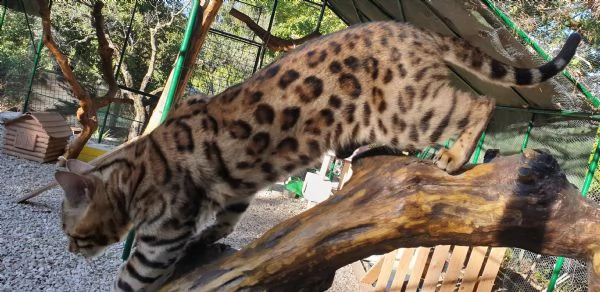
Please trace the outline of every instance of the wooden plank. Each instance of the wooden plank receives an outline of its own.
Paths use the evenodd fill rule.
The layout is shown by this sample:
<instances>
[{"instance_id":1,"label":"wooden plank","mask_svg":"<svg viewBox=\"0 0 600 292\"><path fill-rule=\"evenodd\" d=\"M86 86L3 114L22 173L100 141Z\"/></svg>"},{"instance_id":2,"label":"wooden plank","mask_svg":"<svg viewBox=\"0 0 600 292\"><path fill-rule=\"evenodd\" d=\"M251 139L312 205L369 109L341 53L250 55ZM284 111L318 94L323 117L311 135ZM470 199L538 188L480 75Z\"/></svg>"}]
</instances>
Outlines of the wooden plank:
<instances>
[{"instance_id":1,"label":"wooden plank","mask_svg":"<svg viewBox=\"0 0 600 292\"><path fill-rule=\"evenodd\" d=\"M32 157L37 157L42 158L46 155L44 153L40 152L34 152L23 149L18 148L11 145L9 145L4 147L5 151L6 150L12 151L12 153L20 153L31 156Z\"/></svg>"},{"instance_id":2,"label":"wooden plank","mask_svg":"<svg viewBox=\"0 0 600 292\"><path fill-rule=\"evenodd\" d=\"M416 252L416 259L414 267L410 273L410 277L407 286L406 291L419 291L419 284L421 280L423 273L424 268L427 262L431 248L419 247Z\"/></svg>"},{"instance_id":3,"label":"wooden plank","mask_svg":"<svg viewBox=\"0 0 600 292\"><path fill-rule=\"evenodd\" d=\"M70 131L70 128L66 122L66 121L62 120L52 121L45 121L39 122L35 120L31 119L27 119L29 120L23 120L17 123L15 123L15 125L20 124L24 124L37 127L45 127L43 128L50 127L65 127L69 129Z\"/></svg>"},{"instance_id":4,"label":"wooden plank","mask_svg":"<svg viewBox=\"0 0 600 292\"><path fill-rule=\"evenodd\" d=\"M484 246L473 247L473 248L469 257L468 261L461 284L459 291L463 291L467 292L474 291L475 286L485 258L489 248L490 247Z\"/></svg>"},{"instance_id":5,"label":"wooden plank","mask_svg":"<svg viewBox=\"0 0 600 292\"><path fill-rule=\"evenodd\" d=\"M40 127L38 126L35 127L21 124L17 125L15 125L10 127L10 128L7 127L7 129L11 129L15 129L15 130L19 128L29 130L27 131L32 131L41 136L46 136L48 139L49 137L47 133L47 132Z\"/></svg>"},{"instance_id":6,"label":"wooden plank","mask_svg":"<svg viewBox=\"0 0 600 292\"><path fill-rule=\"evenodd\" d=\"M477 290L479 292L488 292L492 291L493 285L497 276L501 264L504 258L505 253L507 248L499 247L495 247L497 248L492 248L482 274L478 281Z\"/></svg>"},{"instance_id":7,"label":"wooden plank","mask_svg":"<svg viewBox=\"0 0 600 292\"><path fill-rule=\"evenodd\" d=\"M381 270L381 268L383 264L383 258L380 258L378 262L367 271L364 276L360 281L361 283L365 283L371 285L376 281Z\"/></svg>"},{"instance_id":8,"label":"wooden plank","mask_svg":"<svg viewBox=\"0 0 600 292\"><path fill-rule=\"evenodd\" d=\"M393 267L396 261L396 257L398 250L394 250L384 255L382 267L376 282L375 289L377 291L385 291L385 287L386 288L393 271Z\"/></svg>"},{"instance_id":9,"label":"wooden plank","mask_svg":"<svg viewBox=\"0 0 600 292\"><path fill-rule=\"evenodd\" d=\"M360 282L366 273L366 272L363 265L361 261L359 260L360 261L353 262L350 266L356 279Z\"/></svg>"},{"instance_id":10,"label":"wooden plank","mask_svg":"<svg viewBox=\"0 0 600 292\"><path fill-rule=\"evenodd\" d=\"M45 153L49 151L49 150L64 149L67 144L61 145L53 145L52 147L48 147L48 145L41 142L35 144L35 147L31 150L18 147L15 146L15 141L13 140L9 140L8 143L3 146L7 148L20 149L25 150L29 152L34 152Z\"/></svg>"},{"instance_id":11,"label":"wooden plank","mask_svg":"<svg viewBox=\"0 0 600 292\"><path fill-rule=\"evenodd\" d=\"M439 292L451 292L455 291L456 285L461 273L461 271L463 268L463 264L466 258L469 248L465 246L454 246L443 281Z\"/></svg>"},{"instance_id":12,"label":"wooden plank","mask_svg":"<svg viewBox=\"0 0 600 292\"><path fill-rule=\"evenodd\" d=\"M7 139L10 138L13 145L15 140L16 135L16 131L12 131L10 132L5 132L5 136ZM36 142L40 143L40 142L47 145L49 142L49 138L47 137L43 137L37 136Z\"/></svg>"},{"instance_id":13,"label":"wooden plank","mask_svg":"<svg viewBox=\"0 0 600 292\"><path fill-rule=\"evenodd\" d=\"M42 163L43 161L42 157L36 157L32 156L22 153L12 151L7 149L3 149L3 152L6 154L19 157L30 160Z\"/></svg>"},{"instance_id":14,"label":"wooden plank","mask_svg":"<svg viewBox=\"0 0 600 292\"><path fill-rule=\"evenodd\" d=\"M390 291L400 291L405 281L406 276L408 271L410 267L410 263L414 255L416 248L403 248L398 250L402 252L399 262L398 266L395 274Z\"/></svg>"},{"instance_id":15,"label":"wooden plank","mask_svg":"<svg viewBox=\"0 0 600 292\"><path fill-rule=\"evenodd\" d=\"M54 112L35 112L30 114L40 121L59 121L63 120L64 122L64 117L58 113Z\"/></svg>"},{"instance_id":16,"label":"wooden plank","mask_svg":"<svg viewBox=\"0 0 600 292\"><path fill-rule=\"evenodd\" d=\"M437 286L440 281L441 274L449 255L450 245L443 245L441 246L436 246L432 257L430 261L429 267L426 272L424 282L422 288L425 291L435 291Z\"/></svg>"}]
</instances>

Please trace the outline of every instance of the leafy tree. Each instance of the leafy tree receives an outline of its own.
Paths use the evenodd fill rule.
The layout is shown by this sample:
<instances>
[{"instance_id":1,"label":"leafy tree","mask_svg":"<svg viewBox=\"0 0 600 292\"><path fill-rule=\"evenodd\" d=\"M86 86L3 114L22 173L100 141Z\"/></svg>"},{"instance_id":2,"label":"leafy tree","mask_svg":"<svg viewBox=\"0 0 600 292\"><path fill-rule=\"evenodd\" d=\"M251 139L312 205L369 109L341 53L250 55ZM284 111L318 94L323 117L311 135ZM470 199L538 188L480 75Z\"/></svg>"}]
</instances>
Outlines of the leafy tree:
<instances>
[{"instance_id":1,"label":"leafy tree","mask_svg":"<svg viewBox=\"0 0 600 292\"><path fill-rule=\"evenodd\" d=\"M139 0L137 4L133 1L107 1L105 11L107 37L117 56L125 50L125 56L118 73L120 83L127 87L154 94L161 92L178 51L178 47L181 41L186 19L182 12L189 5L189 1L173 0ZM88 20L85 7L81 5L74 5L69 1L57 1L52 9L56 16L55 25L63 40L63 44L70 49L70 57L74 60L76 73L91 84L97 79L97 68L93 65L97 56L94 52L94 33L87 24ZM126 98L133 100L134 119L129 132L129 138L135 137L143 128L151 113L143 101L143 96L130 91L122 91ZM128 36L128 29L133 10L136 10L132 23L132 28Z\"/></svg>"}]
</instances>

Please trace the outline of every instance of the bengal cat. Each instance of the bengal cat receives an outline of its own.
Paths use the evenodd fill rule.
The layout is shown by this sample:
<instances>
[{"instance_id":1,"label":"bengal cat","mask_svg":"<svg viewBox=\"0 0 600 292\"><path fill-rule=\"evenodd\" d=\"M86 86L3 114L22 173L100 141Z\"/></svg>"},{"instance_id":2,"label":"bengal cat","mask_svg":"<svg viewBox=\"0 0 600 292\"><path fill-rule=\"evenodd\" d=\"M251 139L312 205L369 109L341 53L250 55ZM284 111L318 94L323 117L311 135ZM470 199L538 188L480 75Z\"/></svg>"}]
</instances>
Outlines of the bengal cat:
<instances>
[{"instance_id":1,"label":"bengal cat","mask_svg":"<svg viewBox=\"0 0 600 292\"><path fill-rule=\"evenodd\" d=\"M316 163L327 149L334 149L343 157L359 146L374 142L400 149L416 149L436 144L458 134L455 144L449 149L442 149L436 159L436 166L453 173L466 163L489 119L495 104L494 100L450 87L446 63L459 66L490 82L507 86L525 86L542 82L560 72L573 57L581 37L573 33L555 59L535 69L516 68L496 60L459 38L447 37L398 22L373 22L352 27L307 43L261 70L246 81L230 88L210 99L190 98L174 110L163 124L151 133L119 151L115 157L95 167L73 160L68 161L69 172L58 171L55 176L65 193L62 214L62 226L69 239L69 251L88 257L96 256L108 245L119 242L131 228L137 230L137 248L121 268L113 289L120 291L156 290L169 275L185 246L194 239L209 243L229 235L257 191L273 183L279 178ZM216 213L216 222L200 232L198 227Z\"/></svg>"}]
</instances>

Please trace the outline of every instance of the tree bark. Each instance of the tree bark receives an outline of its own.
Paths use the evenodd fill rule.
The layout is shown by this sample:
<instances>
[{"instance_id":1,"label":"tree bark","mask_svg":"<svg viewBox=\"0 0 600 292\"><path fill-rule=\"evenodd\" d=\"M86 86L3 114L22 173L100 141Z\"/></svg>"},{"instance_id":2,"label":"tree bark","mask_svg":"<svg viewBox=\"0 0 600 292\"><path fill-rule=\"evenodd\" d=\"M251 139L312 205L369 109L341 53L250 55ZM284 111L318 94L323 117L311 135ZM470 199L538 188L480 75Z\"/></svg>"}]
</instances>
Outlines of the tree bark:
<instances>
[{"instance_id":1,"label":"tree bark","mask_svg":"<svg viewBox=\"0 0 600 292\"><path fill-rule=\"evenodd\" d=\"M282 52L286 52L307 41L321 36L321 33L317 31L311 33L301 38L297 39L284 39L274 36L264 29L259 25L253 21L250 17L239 11L233 8L228 12L234 17L243 22L262 40L265 46L269 49L273 51Z\"/></svg>"},{"instance_id":2,"label":"tree bark","mask_svg":"<svg viewBox=\"0 0 600 292\"><path fill-rule=\"evenodd\" d=\"M279 291L312 291L327 288L336 269L373 254L383 254L401 247L433 246L450 244L461 245L517 247L548 255L559 255L586 260L590 265L590 291L599 291L600 267L600 207L595 203L582 197L574 186L569 183L553 157L545 152L530 150L523 154L499 158L489 163L475 166L457 175L449 175L429 162L408 157L378 156L364 158L355 163L353 176L343 189L324 202L276 226L245 248L235 253L226 255L206 264L217 252L202 253L202 248L188 249L187 263L179 263L175 274L161 291L223 291L256 290ZM205 265L190 263L190 261L204 261Z\"/></svg>"}]
</instances>

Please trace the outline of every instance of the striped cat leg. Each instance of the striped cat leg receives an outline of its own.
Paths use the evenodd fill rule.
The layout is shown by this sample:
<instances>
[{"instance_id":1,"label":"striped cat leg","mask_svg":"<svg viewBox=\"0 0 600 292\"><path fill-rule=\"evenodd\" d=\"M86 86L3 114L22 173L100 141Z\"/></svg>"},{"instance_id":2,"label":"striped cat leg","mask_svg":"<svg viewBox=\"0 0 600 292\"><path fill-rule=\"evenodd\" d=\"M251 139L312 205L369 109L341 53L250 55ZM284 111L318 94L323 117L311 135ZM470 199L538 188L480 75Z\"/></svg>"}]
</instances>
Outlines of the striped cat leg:
<instances>
[{"instance_id":1,"label":"striped cat leg","mask_svg":"<svg viewBox=\"0 0 600 292\"><path fill-rule=\"evenodd\" d=\"M204 230L203 230L198 239L201 243L208 244L213 243L227 236L232 232L244 213L248 207L251 199L251 197L246 200L237 201L228 205L217 213L215 223Z\"/></svg>"},{"instance_id":2,"label":"striped cat leg","mask_svg":"<svg viewBox=\"0 0 600 292\"><path fill-rule=\"evenodd\" d=\"M453 173L460 169L463 165L467 163L490 119L495 105L495 100L463 92L456 92L459 96L457 100L458 104L468 108L468 113L462 117L457 119L456 125L461 131L461 133L456 141L449 150L442 147L434 159L435 163L439 168L444 169L449 173Z\"/></svg>"},{"instance_id":3,"label":"striped cat leg","mask_svg":"<svg viewBox=\"0 0 600 292\"><path fill-rule=\"evenodd\" d=\"M170 276L172 273L176 262L183 253L185 245L192 236L194 227L183 225L176 230L165 228L161 228L164 230L155 230L150 234L146 234L142 231L138 231L137 240L137 247L131 256L121 268L115 283L114 291L155 291L159 289Z\"/></svg>"}]
</instances>

